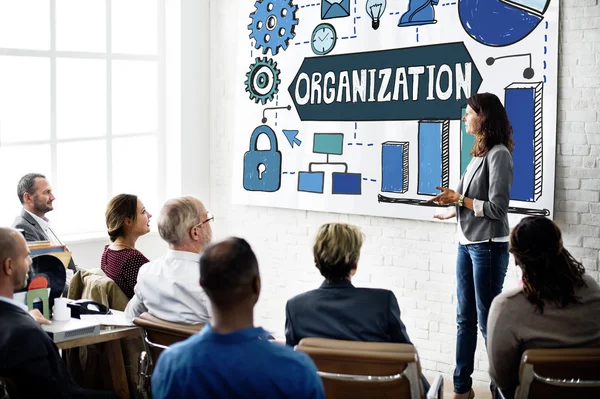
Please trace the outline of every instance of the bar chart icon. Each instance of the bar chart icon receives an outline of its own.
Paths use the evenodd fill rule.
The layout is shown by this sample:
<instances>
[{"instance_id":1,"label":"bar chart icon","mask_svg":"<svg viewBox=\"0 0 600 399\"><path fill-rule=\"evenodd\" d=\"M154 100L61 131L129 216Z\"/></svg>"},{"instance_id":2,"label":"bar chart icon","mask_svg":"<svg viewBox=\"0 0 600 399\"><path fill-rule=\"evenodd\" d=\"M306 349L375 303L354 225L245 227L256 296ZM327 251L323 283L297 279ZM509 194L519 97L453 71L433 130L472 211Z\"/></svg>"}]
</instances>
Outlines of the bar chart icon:
<instances>
[{"instance_id":1,"label":"bar chart icon","mask_svg":"<svg viewBox=\"0 0 600 399\"><path fill-rule=\"evenodd\" d=\"M382 180L381 189L384 192L399 193L407 193L409 186L409 142L403 142L389 141L382 143Z\"/></svg>"},{"instance_id":2,"label":"bar chart icon","mask_svg":"<svg viewBox=\"0 0 600 399\"><path fill-rule=\"evenodd\" d=\"M515 146L513 153L513 166L515 171L511 193L511 199L516 200L534 202L541 196L542 187L543 149L542 113L543 82L533 82L531 83L514 83L505 88L505 107L511 124L513 128L513 138Z\"/></svg>"},{"instance_id":3,"label":"bar chart icon","mask_svg":"<svg viewBox=\"0 0 600 399\"><path fill-rule=\"evenodd\" d=\"M420 195L437 195L439 192L435 186L448 187L449 183L449 120L442 121L419 121L418 140L418 188L417 193Z\"/></svg>"}]
</instances>

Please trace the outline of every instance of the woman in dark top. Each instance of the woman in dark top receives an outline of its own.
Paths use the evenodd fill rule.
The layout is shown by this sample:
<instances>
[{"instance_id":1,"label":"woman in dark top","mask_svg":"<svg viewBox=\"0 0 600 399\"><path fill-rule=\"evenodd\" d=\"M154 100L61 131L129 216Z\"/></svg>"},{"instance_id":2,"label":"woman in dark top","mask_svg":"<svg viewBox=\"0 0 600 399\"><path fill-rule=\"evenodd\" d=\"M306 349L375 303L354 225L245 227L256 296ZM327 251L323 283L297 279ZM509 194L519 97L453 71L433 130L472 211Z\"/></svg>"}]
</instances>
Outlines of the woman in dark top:
<instances>
[{"instance_id":1,"label":"woman in dark top","mask_svg":"<svg viewBox=\"0 0 600 399\"><path fill-rule=\"evenodd\" d=\"M112 244L105 247L101 260L101 268L107 276L113 280L129 298L133 297L139 269L149 261L144 255L135 248L135 243L139 237L146 234L150 231L149 223L151 216L137 196L128 194L120 194L111 199L107 207L105 215L108 233Z\"/></svg>"},{"instance_id":2,"label":"woman in dark top","mask_svg":"<svg viewBox=\"0 0 600 399\"><path fill-rule=\"evenodd\" d=\"M355 226L339 223L332 223L321 226L318 230L313 249L315 265L325 279L319 288L296 296L287 302L285 327L286 343L291 346L297 345L302 338L313 337L366 342L386 342L412 344L400 316L400 309L396 297L391 290L356 287L350 282L357 270L363 239L361 231ZM426 379L421 377L425 393L430 389Z\"/></svg>"}]
</instances>

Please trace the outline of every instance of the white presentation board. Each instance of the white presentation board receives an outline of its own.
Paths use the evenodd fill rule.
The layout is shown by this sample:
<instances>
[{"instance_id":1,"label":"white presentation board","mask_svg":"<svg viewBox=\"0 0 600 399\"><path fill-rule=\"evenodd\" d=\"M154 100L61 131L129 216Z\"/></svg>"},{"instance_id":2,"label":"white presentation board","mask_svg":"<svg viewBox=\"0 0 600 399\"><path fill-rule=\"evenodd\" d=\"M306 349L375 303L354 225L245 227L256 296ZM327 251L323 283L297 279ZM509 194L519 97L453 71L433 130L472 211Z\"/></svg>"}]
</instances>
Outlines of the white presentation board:
<instances>
[{"instance_id":1,"label":"white presentation board","mask_svg":"<svg viewBox=\"0 0 600 399\"><path fill-rule=\"evenodd\" d=\"M496 93L505 106L514 131L514 178L509 212L513 221L525 215L553 215L557 105L559 0L266 0L241 2L235 11L238 24L235 55L237 88L231 117L235 118L233 201L241 204L429 220L439 209L425 201L437 193L436 186L456 187L470 159L473 137L467 134L461 121L469 95L484 92Z\"/></svg>"}]
</instances>

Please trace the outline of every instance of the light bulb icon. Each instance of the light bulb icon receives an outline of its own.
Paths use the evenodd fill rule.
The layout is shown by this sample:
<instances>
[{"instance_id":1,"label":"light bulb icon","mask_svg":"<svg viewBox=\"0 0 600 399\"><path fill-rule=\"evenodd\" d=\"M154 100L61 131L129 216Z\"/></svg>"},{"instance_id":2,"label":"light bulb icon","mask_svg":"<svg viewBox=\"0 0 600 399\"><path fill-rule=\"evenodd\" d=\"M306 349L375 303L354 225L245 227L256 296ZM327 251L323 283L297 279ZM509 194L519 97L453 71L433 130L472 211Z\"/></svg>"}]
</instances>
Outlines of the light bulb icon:
<instances>
[{"instance_id":1,"label":"light bulb icon","mask_svg":"<svg viewBox=\"0 0 600 399\"><path fill-rule=\"evenodd\" d=\"M367 0L365 8L368 16L372 19L372 27L375 31L379 28L381 16L384 14L386 8L387 2L386 0Z\"/></svg>"}]
</instances>

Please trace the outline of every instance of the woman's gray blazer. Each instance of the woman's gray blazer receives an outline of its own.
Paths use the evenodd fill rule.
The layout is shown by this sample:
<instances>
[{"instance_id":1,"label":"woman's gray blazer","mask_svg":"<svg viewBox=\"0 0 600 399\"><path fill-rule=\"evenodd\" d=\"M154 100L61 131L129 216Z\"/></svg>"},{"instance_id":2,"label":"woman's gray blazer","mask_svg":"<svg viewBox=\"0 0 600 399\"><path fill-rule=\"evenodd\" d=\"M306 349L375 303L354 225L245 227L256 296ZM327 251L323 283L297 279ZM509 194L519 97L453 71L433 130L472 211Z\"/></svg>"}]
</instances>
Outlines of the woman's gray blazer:
<instances>
[{"instance_id":1,"label":"woman's gray blazer","mask_svg":"<svg viewBox=\"0 0 600 399\"><path fill-rule=\"evenodd\" d=\"M456 191L468 198L484 201L484 217L476 217L474 211L465 207L457 207L457 213L464 236L470 241L481 241L508 236L510 232L507 215L513 178L513 165L512 156L506 146L501 144L493 146L484 157L473 157L468 172L464 174Z\"/></svg>"}]
</instances>

